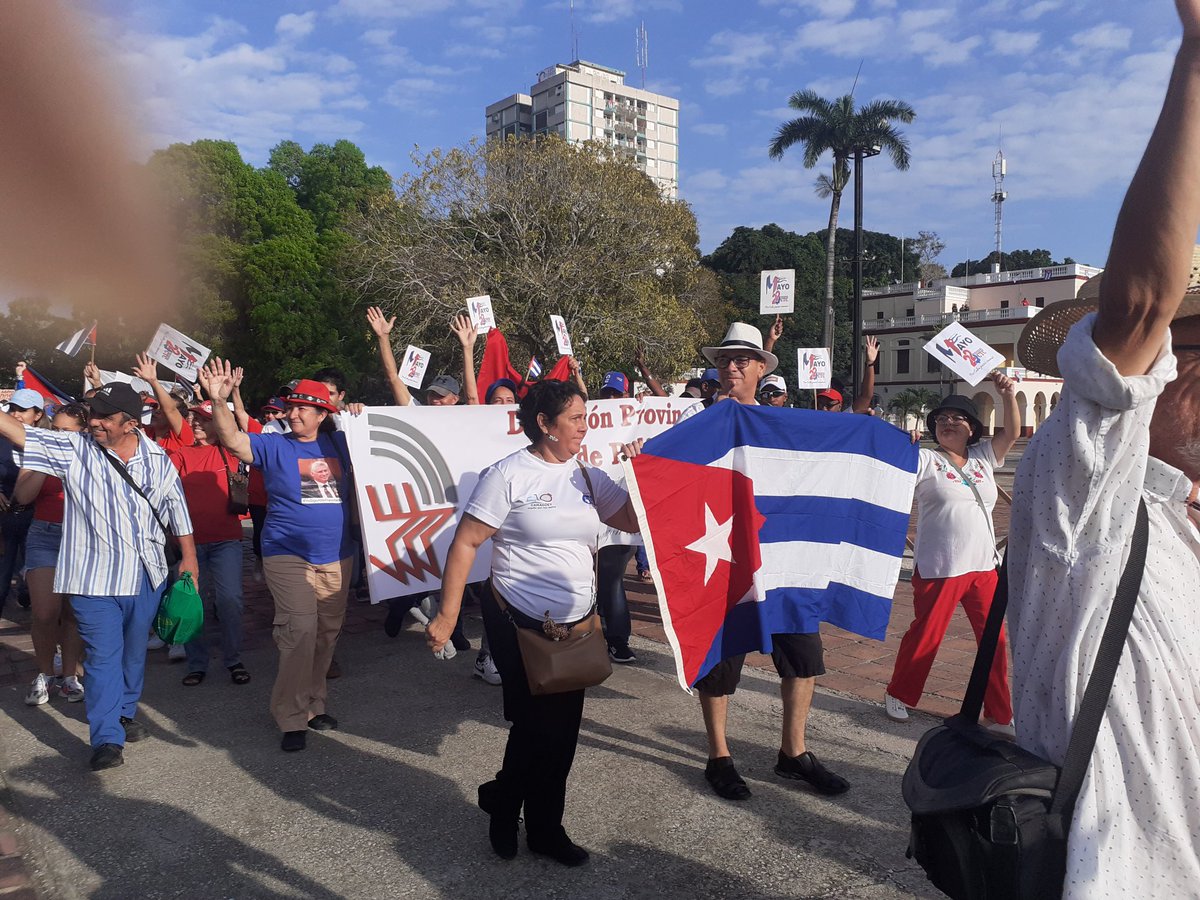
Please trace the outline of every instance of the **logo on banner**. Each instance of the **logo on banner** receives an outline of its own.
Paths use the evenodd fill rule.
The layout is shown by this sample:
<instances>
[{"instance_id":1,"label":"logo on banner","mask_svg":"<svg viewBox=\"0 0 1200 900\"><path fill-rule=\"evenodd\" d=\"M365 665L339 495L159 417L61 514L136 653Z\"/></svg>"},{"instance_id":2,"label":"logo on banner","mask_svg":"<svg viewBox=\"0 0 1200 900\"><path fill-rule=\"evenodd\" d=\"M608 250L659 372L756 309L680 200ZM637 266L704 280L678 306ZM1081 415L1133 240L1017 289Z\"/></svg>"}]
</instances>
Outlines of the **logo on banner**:
<instances>
[{"instance_id":1,"label":"logo on banner","mask_svg":"<svg viewBox=\"0 0 1200 900\"><path fill-rule=\"evenodd\" d=\"M379 485L366 485L366 492L375 522L395 524L386 541L390 560L384 561L371 553L370 562L402 584L408 585L410 577L419 582L424 580L426 574L435 579L442 578L442 569L434 547L435 539L454 515L457 493L455 481L442 455L427 437L407 423L386 415L370 414L368 420L372 445L370 455L388 459L399 464L404 470L407 480L382 485L382 498Z\"/></svg>"}]
</instances>

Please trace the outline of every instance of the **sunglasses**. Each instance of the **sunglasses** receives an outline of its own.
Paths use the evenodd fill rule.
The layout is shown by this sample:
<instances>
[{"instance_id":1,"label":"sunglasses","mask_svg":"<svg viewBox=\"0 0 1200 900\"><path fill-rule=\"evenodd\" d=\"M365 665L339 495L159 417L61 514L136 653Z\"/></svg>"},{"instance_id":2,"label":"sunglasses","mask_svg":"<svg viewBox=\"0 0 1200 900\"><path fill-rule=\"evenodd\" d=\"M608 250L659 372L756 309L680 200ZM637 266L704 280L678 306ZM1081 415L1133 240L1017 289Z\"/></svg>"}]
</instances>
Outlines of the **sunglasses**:
<instances>
[{"instance_id":1,"label":"sunglasses","mask_svg":"<svg viewBox=\"0 0 1200 900\"><path fill-rule=\"evenodd\" d=\"M760 396L768 398L774 398L782 396L785 396L786 392L773 389L760 391Z\"/></svg>"}]
</instances>

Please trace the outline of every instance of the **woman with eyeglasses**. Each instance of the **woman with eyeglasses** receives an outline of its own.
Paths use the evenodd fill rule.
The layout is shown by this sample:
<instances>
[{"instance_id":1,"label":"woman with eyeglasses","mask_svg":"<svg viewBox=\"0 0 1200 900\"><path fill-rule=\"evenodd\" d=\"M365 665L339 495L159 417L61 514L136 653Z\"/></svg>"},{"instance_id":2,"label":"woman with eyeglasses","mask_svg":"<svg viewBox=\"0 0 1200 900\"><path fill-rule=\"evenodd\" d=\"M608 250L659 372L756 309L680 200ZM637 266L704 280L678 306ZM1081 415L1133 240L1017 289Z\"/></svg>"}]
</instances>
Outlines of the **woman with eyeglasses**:
<instances>
[{"instance_id":1,"label":"woman with eyeglasses","mask_svg":"<svg viewBox=\"0 0 1200 900\"><path fill-rule=\"evenodd\" d=\"M889 718L900 721L908 719L908 708L918 704L935 657L957 604L963 606L978 640L984 628L997 582L998 555L991 513L999 496L993 470L1000 467L1019 434L1020 418L1014 381L997 372L991 377L1004 404L1004 425L990 439L982 439L983 428L975 404L965 396L953 395L946 398L927 416L926 425L938 446L936 450L921 449L915 494L917 505L915 567L912 579L914 618L902 640L883 705ZM1002 631L985 695L984 716L991 729L1011 736L1013 713L1007 675L1006 634Z\"/></svg>"}]
</instances>

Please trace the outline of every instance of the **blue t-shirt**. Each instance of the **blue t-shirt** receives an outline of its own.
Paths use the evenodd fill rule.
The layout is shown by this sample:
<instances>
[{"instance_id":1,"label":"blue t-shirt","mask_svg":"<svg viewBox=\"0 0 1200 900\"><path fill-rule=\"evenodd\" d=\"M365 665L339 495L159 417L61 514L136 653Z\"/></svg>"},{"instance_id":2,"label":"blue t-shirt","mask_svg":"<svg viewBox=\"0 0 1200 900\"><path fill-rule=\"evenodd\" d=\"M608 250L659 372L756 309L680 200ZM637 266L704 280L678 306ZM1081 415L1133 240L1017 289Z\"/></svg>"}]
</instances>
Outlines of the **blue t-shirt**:
<instances>
[{"instance_id":1,"label":"blue t-shirt","mask_svg":"<svg viewBox=\"0 0 1200 900\"><path fill-rule=\"evenodd\" d=\"M290 434L249 434L254 466L262 471L268 496L267 512L262 535L263 556L296 555L315 565L325 564L349 557L353 551L350 536L350 507L351 485L347 470L349 458L344 434L319 434L316 441L302 442Z\"/></svg>"}]
</instances>

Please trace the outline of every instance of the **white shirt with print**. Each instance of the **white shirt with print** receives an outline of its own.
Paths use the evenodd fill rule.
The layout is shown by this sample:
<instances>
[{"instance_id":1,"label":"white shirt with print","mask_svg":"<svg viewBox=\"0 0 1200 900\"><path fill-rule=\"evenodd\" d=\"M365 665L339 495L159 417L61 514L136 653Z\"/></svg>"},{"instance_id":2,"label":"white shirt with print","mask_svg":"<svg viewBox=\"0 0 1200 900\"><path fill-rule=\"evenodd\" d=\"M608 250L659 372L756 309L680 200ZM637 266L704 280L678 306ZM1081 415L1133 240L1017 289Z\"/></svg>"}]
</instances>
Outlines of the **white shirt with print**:
<instances>
[{"instance_id":1,"label":"white shirt with print","mask_svg":"<svg viewBox=\"0 0 1200 900\"><path fill-rule=\"evenodd\" d=\"M961 471L971 480L975 490L959 475L944 453L927 449L920 449L915 495L918 513L915 554L916 570L923 579L944 578L994 569L997 560L991 517L998 495L993 469L1003 462L995 458L991 438L967 447L967 460ZM976 490L986 507L986 515L976 498Z\"/></svg>"}]
</instances>

